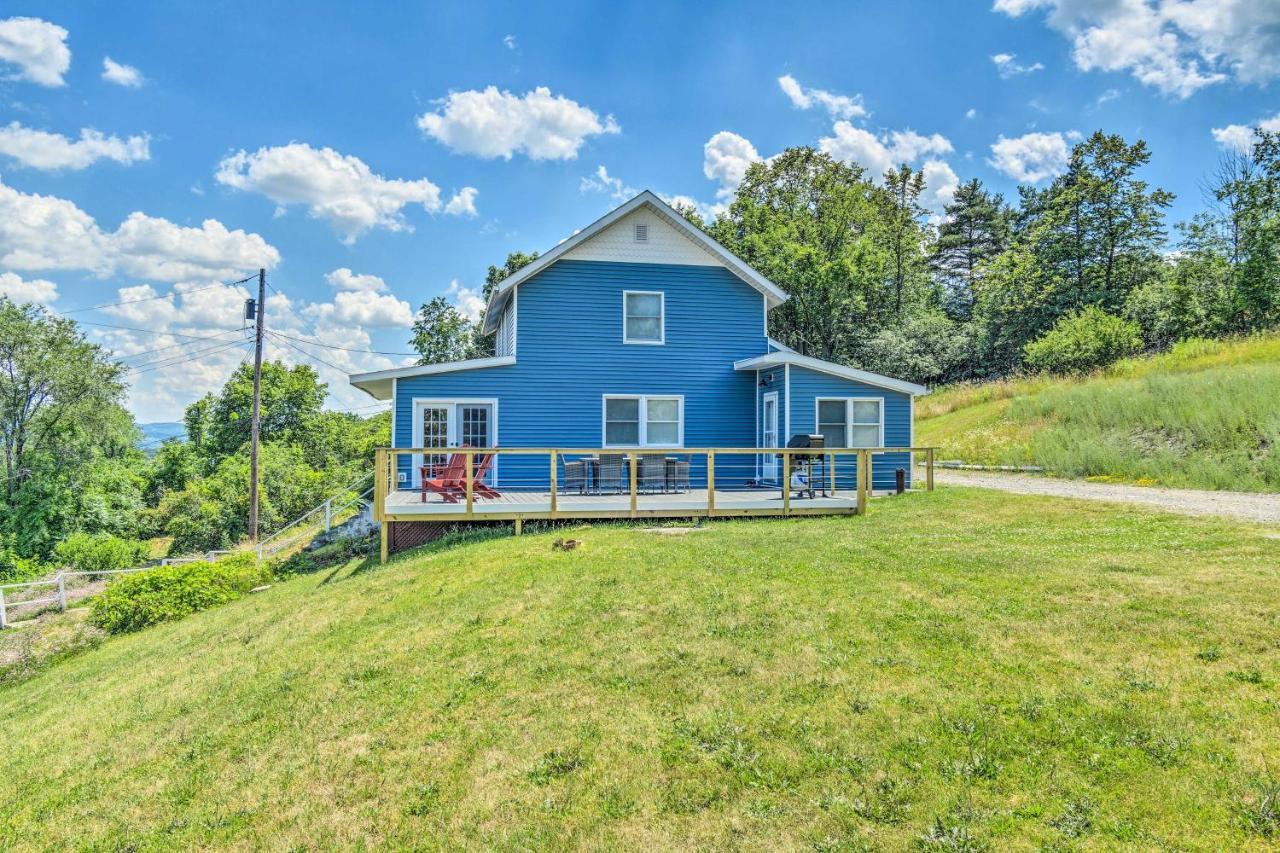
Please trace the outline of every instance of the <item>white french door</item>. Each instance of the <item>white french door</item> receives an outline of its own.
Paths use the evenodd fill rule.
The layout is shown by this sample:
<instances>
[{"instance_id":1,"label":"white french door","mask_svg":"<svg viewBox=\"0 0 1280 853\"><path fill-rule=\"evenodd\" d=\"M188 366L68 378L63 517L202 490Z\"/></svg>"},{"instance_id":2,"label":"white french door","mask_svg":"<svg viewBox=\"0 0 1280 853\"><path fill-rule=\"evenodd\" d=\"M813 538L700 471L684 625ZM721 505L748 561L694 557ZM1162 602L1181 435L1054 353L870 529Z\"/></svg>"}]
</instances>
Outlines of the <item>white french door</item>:
<instances>
[{"instance_id":1,"label":"white french door","mask_svg":"<svg viewBox=\"0 0 1280 853\"><path fill-rule=\"evenodd\" d=\"M769 448L774 448L778 446L779 437L778 432L778 392L770 392L763 395L761 412L762 416L761 435L762 446ZM778 476L776 453L763 454L761 462L761 479L768 481L776 481Z\"/></svg>"},{"instance_id":2,"label":"white french door","mask_svg":"<svg viewBox=\"0 0 1280 853\"><path fill-rule=\"evenodd\" d=\"M440 452L415 454L412 477L415 487L420 484L421 466L428 466L428 476L434 476L447 464L448 456L446 449L465 445L479 448L496 446L497 433L497 401L474 399L436 400L418 399L414 401L413 422L413 433L415 445L426 450L439 448Z\"/></svg>"}]
</instances>

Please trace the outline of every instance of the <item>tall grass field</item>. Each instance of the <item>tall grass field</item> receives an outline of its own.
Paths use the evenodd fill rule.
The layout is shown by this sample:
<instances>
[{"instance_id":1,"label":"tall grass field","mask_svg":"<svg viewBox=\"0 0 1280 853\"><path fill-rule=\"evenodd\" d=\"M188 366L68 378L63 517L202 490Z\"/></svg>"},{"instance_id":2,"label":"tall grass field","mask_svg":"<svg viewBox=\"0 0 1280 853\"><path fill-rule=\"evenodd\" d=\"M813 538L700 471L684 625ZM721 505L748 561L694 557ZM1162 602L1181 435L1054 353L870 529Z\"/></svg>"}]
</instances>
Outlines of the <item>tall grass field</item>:
<instances>
[{"instance_id":1,"label":"tall grass field","mask_svg":"<svg viewBox=\"0 0 1280 853\"><path fill-rule=\"evenodd\" d=\"M1183 342L1162 355L1124 360L1099 373L1083 377L1033 377L944 389L917 402L917 443L940 447L940 458L987 465L1039 466L1058 476L1191 488L1264 492L1280 492L1280 335L1239 340Z\"/></svg>"},{"instance_id":2,"label":"tall grass field","mask_svg":"<svg viewBox=\"0 0 1280 853\"><path fill-rule=\"evenodd\" d=\"M1155 514L1125 507L943 487L937 492L876 500L866 517L714 522L692 531L609 525L451 539L383 565L352 559L186 619L112 638L0 690L0 838L5 849L173 850L177 849L698 850L1271 849L1280 842L1280 621L1280 532L1238 523ZM559 536L581 540L571 552L552 548Z\"/></svg>"}]
</instances>

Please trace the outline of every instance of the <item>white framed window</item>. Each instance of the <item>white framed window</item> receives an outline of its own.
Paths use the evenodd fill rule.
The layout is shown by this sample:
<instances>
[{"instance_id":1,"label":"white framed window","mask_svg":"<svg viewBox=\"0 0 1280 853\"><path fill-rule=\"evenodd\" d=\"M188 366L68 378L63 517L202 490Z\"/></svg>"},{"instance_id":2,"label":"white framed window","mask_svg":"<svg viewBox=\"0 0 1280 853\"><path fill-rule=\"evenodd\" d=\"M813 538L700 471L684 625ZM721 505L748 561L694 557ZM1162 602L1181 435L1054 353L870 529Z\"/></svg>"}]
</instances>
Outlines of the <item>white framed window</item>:
<instances>
[{"instance_id":1,"label":"white framed window","mask_svg":"<svg viewBox=\"0 0 1280 853\"><path fill-rule=\"evenodd\" d=\"M663 292L641 291L623 291L623 313L624 343L658 345L664 343L665 310L665 296Z\"/></svg>"},{"instance_id":2,"label":"white framed window","mask_svg":"<svg viewBox=\"0 0 1280 853\"><path fill-rule=\"evenodd\" d=\"M815 402L815 422L817 431L824 436L826 446L849 448L871 448L883 446L883 400L879 398L817 398Z\"/></svg>"},{"instance_id":3,"label":"white framed window","mask_svg":"<svg viewBox=\"0 0 1280 853\"><path fill-rule=\"evenodd\" d=\"M683 397L679 395L604 395L602 405L602 435L604 447L678 447L683 445Z\"/></svg>"}]
</instances>

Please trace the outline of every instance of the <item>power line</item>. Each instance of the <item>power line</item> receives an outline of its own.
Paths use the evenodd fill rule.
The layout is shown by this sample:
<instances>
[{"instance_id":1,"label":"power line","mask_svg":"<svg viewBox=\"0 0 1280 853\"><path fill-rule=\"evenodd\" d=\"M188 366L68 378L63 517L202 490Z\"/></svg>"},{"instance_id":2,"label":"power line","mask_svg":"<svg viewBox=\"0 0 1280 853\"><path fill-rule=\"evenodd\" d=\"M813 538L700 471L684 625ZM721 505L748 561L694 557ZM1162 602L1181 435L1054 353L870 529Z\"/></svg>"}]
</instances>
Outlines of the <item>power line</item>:
<instances>
[{"instance_id":1,"label":"power line","mask_svg":"<svg viewBox=\"0 0 1280 853\"><path fill-rule=\"evenodd\" d=\"M105 308L170 298L174 291L169 293L135 299L119 301L84 307L52 312L61 315L90 311ZM251 277L231 282L220 282L202 287L179 292L183 295L200 292L218 287L234 286L248 282L255 277Z\"/></svg>"},{"instance_id":2,"label":"power line","mask_svg":"<svg viewBox=\"0 0 1280 853\"><path fill-rule=\"evenodd\" d=\"M282 335L269 330L268 333L273 337L281 339L281 342L312 360L329 367L342 373L348 373L347 368L340 367L307 351L296 345Z\"/></svg>"},{"instance_id":3,"label":"power line","mask_svg":"<svg viewBox=\"0 0 1280 853\"><path fill-rule=\"evenodd\" d=\"M171 361L180 362L189 360L202 354L229 347L246 342L236 341L225 342L201 349L165 355L151 361L146 361L127 366L128 370L135 371L140 368Z\"/></svg>"},{"instance_id":4,"label":"power line","mask_svg":"<svg viewBox=\"0 0 1280 853\"><path fill-rule=\"evenodd\" d=\"M329 349L349 352L395 356L419 356L421 353L413 352L404 352L380 351L365 349L350 348L336 345L327 344L312 340L297 337L274 331L270 334L280 337Z\"/></svg>"},{"instance_id":5,"label":"power line","mask_svg":"<svg viewBox=\"0 0 1280 853\"><path fill-rule=\"evenodd\" d=\"M184 338L192 340L202 340L215 341L221 339L216 337L183 334L169 331L157 330L123 326L82 320L74 321L81 324L113 329L132 331L161 336L165 335L178 338ZM233 331L244 331L241 329ZM225 331L219 334L226 334Z\"/></svg>"},{"instance_id":6,"label":"power line","mask_svg":"<svg viewBox=\"0 0 1280 853\"><path fill-rule=\"evenodd\" d=\"M141 369L133 369L131 372L134 376L191 362L204 355L208 355L228 350L236 347L247 346L248 342L240 341L234 341L227 344L199 351L172 359L163 360Z\"/></svg>"},{"instance_id":7,"label":"power line","mask_svg":"<svg viewBox=\"0 0 1280 853\"><path fill-rule=\"evenodd\" d=\"M130 359L174 348L191 346L198 341L184 341L178 343L130 354L116 357L120 360ZM234 330L234 331L223 333L207 340L225 339L226 335L233 334L241 334L244 330Z\"/></svg>"}]
</instances>

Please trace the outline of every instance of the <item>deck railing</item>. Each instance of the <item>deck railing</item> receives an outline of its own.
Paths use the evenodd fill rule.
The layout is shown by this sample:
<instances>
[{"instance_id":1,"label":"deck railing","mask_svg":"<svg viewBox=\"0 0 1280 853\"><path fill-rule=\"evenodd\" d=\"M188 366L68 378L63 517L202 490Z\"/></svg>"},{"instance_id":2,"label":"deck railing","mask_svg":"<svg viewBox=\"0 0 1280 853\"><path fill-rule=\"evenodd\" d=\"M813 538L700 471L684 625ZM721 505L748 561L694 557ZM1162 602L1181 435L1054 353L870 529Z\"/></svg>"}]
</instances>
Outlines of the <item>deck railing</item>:
<instances>
[{"instance_id":1,"label":"deck railing","mask_svg":"<svg viewBox=\"0 0 1280 853\"><path fill-rule=\"evenodd\" d=\"M935 447L830 448L604 448L449 447L377 449L374 474L374 516L379 522L497 520L514 521L518 533L522 522L529 519L675 517L865 513L870 494L894 491L899 469L910 483L915 456L923 457L926 490L932 491ZM430 490L425 504L421 500L420 471L425 465L428 479L443 474L456 453L466 458L449 496ZM609 483L599 483L601 458L624 456L621 473L612 468ZM791 475L803 471L804 489L799 491ZM491 453L486 472L477 480L477 467ZM664 459L665 474L654 459ZM488 487L496 488L501 497L494 498ZM384 552L388 537L383 523Z\"/></svg>"}]
</instances>

